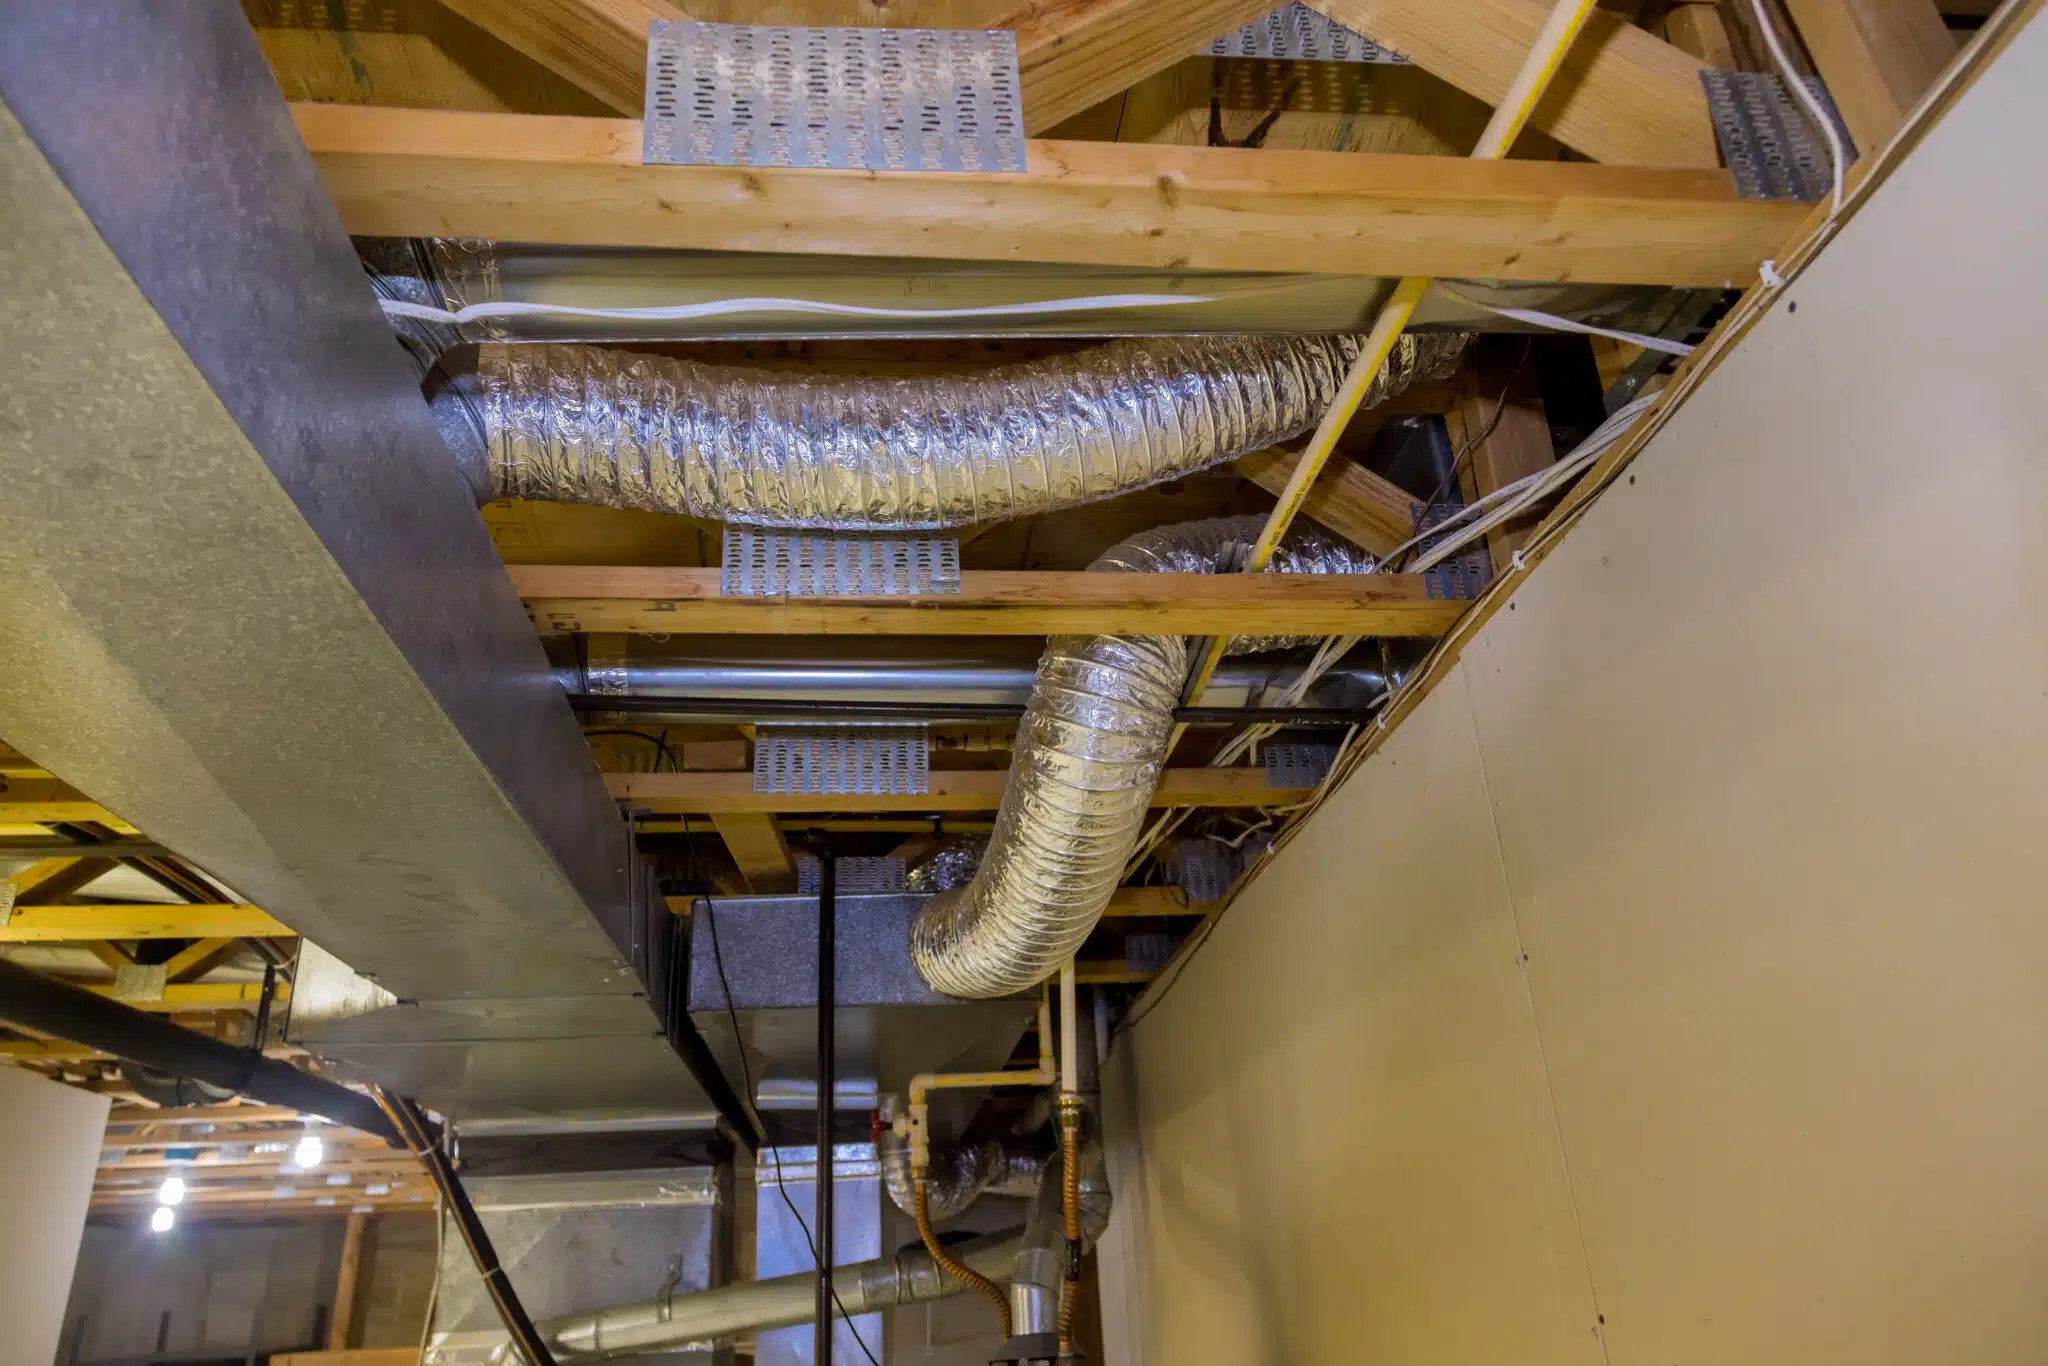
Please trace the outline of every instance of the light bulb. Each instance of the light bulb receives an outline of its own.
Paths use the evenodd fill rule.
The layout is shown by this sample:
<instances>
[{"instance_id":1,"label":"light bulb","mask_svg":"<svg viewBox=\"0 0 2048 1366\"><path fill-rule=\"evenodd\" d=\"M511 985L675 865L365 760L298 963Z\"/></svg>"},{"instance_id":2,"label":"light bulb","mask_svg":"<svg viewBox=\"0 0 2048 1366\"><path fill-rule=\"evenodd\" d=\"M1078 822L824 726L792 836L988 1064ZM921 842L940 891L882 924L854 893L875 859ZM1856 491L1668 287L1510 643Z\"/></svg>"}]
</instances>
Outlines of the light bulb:
<instances>
[{"instance_id":1,"label":"light bulb","mask_svg":"<svg viewBox=\"0 0 2048 1366\"><path fill-rule=\"evenodd\" d=\"M168 1205L159 1205L154 1211L149 1222L152 1232L159 1234L166 1233L172 1229L175 1223L175 1211Z\"/></svg>"},{"instance_id":2,"label":"light bulb","mask_svg":"<svg viewBox=\"0 0 2048 1366\"><path fill-rule=\"evenodd\" d=\"M309 1170L318 1166L324 1158L324 1143L317 1135L307 1134L298 1141L294 1149L293 1158L294 1164L301 1169Z\"/></svg>"},{"instance_id":3,"label":"light bulb","mask_svg":"<svg viewBox=\"0 0 2048 1366\"><path fill-rule=\"evenodd\" d=\"M166 1177L160 1185L157 1193L159 1204L163 1206L175 1206L182 1202L187 1192L186 1182L179 1175L171 1175Z\"/></svg>"}]
</instances>

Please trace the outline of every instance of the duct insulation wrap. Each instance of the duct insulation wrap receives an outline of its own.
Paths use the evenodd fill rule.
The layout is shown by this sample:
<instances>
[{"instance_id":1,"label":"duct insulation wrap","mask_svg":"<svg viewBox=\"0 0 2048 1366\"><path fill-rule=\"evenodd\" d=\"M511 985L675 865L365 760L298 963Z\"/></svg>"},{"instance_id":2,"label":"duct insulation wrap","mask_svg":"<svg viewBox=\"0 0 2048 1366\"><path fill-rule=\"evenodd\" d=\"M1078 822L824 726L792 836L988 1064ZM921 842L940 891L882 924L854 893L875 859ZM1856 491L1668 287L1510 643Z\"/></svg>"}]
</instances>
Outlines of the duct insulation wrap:
<instances>
[{"instance_id":1,"label":"duct insulation wrap","mask_svg":"<svg viewBox=\"0 0 2048 1366\"><path fill-rule=\"evenodd\" d=\"M475 375L446 385L449 398L481 409L491 496L653 510L758 526L873 531L935 530L1045 513L1183 477L1310 430L1325 413L1362 342L1355 336L1216 336L1122 339L1051 358L961 375L889 378L803 376L589 346L485 344L478 349ZM1468 338L1455 334L1404 335L1362 402L1373 407L1415 382L1449 375Z\"/></svg>"},{"instance_id":2,"label":"duct insulation wrap","mask_svg":"<svg viewBox=\"0 0 2048 1366\"><path fill-rule=\"evenodd\" d=\"M1010 774L990 842L968 884L935 894L912 923L910 951L920 972L933 989L962 998L998 998L1035 987L1075 953L1097 923L1140 836L1173 728L1173 713L1189 665L1184 637L1058 636L1051 639L1039 663L1033 694L1017 732ZM1266 520L1257 515L1196 522L1142 533L1105 552L1091 567L1092 571L1230 573L1244 566ZM1327 574L1372 572L1372 557L1332 537L1305 530L1286 539L1268 567L1271 572ZM1293 639L1239 638L1233 652L1281 648Z\"/></svg>"}]
</instances>

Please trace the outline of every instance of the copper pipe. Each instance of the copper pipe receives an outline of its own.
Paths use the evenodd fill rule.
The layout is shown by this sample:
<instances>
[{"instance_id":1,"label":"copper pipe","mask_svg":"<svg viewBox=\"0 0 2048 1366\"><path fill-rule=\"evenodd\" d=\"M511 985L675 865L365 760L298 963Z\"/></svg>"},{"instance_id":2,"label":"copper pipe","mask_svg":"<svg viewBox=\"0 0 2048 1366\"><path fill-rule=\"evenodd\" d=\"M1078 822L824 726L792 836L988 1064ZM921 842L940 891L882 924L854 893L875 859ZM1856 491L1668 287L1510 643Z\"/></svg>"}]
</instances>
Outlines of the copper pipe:
<instances>
[{"instance_id":1,"label":"copper pipe","mask_svg":"<svg viewBox=\"0 0 2048 1366\"><path fill-rule=\"evenodd\" d=\"M994 1281L956 1260L942 1246L933 1231L928 1212L927 1180L920 1174L915 1181L915 1217L920 1237L927 1252L942 1270L993 1300L999 1312L1002 1336L1006 1341L1012 1334L1012 1320L1007 1295Z\"/></svg>"}]
</instances>

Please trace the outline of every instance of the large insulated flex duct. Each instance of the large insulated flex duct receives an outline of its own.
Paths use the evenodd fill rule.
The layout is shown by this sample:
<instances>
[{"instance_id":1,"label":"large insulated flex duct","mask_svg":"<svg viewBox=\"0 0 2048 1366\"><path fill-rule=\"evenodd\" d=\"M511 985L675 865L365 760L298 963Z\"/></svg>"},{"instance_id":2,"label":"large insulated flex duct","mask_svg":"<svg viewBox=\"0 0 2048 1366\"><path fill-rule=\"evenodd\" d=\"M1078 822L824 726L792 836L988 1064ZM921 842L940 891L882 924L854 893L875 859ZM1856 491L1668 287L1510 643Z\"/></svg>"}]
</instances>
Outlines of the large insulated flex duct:
<instances>
[{"instance_id":1,"label":"large insulated flex duct","mask_svg":"<svg viewBox=\"0 0 2048 1366\"><path fill-rule=\"evenodd\" d=\"M463 456L486 495L654 510L753 525L844 530L932 530L1045 513L1178 478L1305 432L1322 417L1360 346L1357 336L1229 336L1122 339L1065 355L962 375L902 378L822 377L701 363L595 346L484 344L468 372L433 381L437 411L454 406L479 416L483 449ZM1464 334L1405 335L1363 401L1370 408L1416 381L1447 376L1467 341Z\"/></svg>"},{"instance_id":2,"label":"large insulated flex duct","mask_svg":"<svg viewBox=\"0 0 2048 1366\"><path fill-rule=\"evenodd\" d=\"M913 921L911 951L918 969L935 989L961 998L997 998L1036 986L1076 952L1099 919L1137 842L1163 762L1189 657L1183 637L1059 636L1050 640L1038 666L1035 689L1017 733L1010 775L989 845L968 885L937 893ZM1244 564L1264 522L1263 516L1208 520L1159 529L1130 538L1098 558L1090 569L1113 572L1233 572ZM1285 540L1269 569L1287 573L1366 573L1375 567L1370 555L1320 533L1302 532ZM1277 637L1235 641L1234 652L1279 648L1294 642Z\"/></svg>"}]
</instances>

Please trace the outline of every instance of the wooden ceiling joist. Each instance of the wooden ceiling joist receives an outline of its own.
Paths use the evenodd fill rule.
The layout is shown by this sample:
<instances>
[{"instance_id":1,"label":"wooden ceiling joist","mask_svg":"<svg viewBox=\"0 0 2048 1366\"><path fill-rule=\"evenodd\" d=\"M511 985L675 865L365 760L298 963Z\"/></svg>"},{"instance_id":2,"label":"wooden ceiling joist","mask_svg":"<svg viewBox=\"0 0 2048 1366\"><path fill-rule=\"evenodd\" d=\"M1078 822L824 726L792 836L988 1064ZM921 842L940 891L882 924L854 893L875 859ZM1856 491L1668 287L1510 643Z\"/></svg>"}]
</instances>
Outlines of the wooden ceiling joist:
<instances>
[{"instance_id":1,"label":"wooden ceiling joist","mask_svg":"<svg viewBox=\"0 0 2048 1366\"><path fill-rule=\"evenodd\" d=\"M870 635L1279 634L1423 637L1443 634L1462 612L1464 602L1431 598L1422 576L1125 574L1037 571L964 571L959 594L888 597L800 598L721 596L719 568L524 565L507 567L539 628L551 632Z\"/></svg>"},{"instance_id":2,"label":"wooden ceiling joist","mask_svg":"<svg viewBox=\"0 0 2048 1366\"><path fill-rule=\"evenodd\" d=\"M656 0L440 0L444 6L622 114L638 116L643 109L649 25L656 20L676 20L690 17L679 7Z\"/></svg>"},{"instance_id":3,"label":"wooden ceiling joist","mask_svg":"<svg viewBox=\"0 0 2048 1366\"><path fill-rule=\"evenodd\" d=\"M604 776L612 795L656 814L788 813L827 810L839 813L903 811L924 813L997 810L1009 775L1003 770L931 771L928 792L913 794L800 794L755 792L751 773L611 773ZM1154 807L1281 807L1307 800L1309 789L1271 787L1263 768L1220 768L1194 767L1165 770L1153 799Z\"/></svg>"},{"instance_id":4,"label":"wooden ceiling joist","mask_svg":"<svg viewBox=\"0 0 2048 1366\"><path fill-rule=\"evenodd\" d=\"M293 931L252 904L226 903L218 904L90 904L17 906L0 930L0 943L41 943L96 940L201 939L256 937L295 937Z\"/></svg>"},{"instance_id":5,"label":"wooden ceiling joist","mask_svg":"<svg viewBox=\"0 0 2048 1366\"><path fill-rule=\"evenodd\" d=\"M1414 536L1413 505L1417 500L1404 490L1350 459L1332 459L1311 487L1299 511L1306 516L1378 556L1384 556ZM1238 459L1233 468L1276 498L1285 490L1301 452L1270 448Z\"/></svg>"},{"instance_id":6,"label":"wooden ceiling joist","mask_svg":"<svg viewBox=\"0 0 2048 1366\"><path fill-rule=\"evenodd\" d=\"M1260 18L1272 8L1271 0L1032 0L991 20L988 27L1016 32L1020 83L1027 132L1038 134L1190 56L1200 45Z\"/></svg>"},{"instance_id":7,"label":"wooden ceiling joist","mask_svg":"<svg viewBox=\"0 0 2048 1366\"><path fill-rule=\"evenodd\" d=\"M1354 153L1033 141L1027 173L1010 175L642 165L639 121L294 104L293 114L349 232L374 236L469 236L520 242L1265 270L1279 266L1337 274L1716 286L1752 279L1760 262L1777 254L1807 210L1800 204L1738 198L1726 172Z\"/></svg>"},{"instance_id":8,"label":"wooden ceiling joist","mask_svg":"<svg viewBox=\"0 0 2048 1366\"><path fill-rule=\"evenodd\" d=\"M1711 168L1720 162L1698 72L1703 63L1606 9L1595 11L1567 53L1552 89L1534 110L1529 123L1595 160L1621 165ZM1551 7L1542 0L1315 0L1314 7L1341 23L1405 55L1439 78L1490 104L1498 104L1536 40Z\"/></svg>"}]
</instances>

